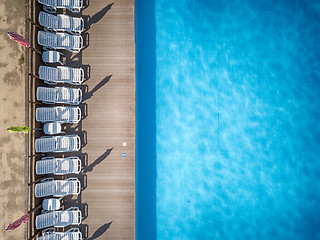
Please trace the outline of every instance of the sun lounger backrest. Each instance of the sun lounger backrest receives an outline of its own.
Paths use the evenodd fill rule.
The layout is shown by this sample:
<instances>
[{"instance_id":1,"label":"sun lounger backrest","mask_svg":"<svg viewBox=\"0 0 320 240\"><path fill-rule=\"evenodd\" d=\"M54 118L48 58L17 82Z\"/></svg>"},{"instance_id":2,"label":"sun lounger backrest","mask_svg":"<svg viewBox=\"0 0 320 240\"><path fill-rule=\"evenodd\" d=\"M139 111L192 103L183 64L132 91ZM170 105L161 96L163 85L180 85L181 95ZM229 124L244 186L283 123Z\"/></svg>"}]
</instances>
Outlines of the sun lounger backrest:
<instances>
[{"instance_id":1,"label":"sun lounger backrest","mask_svg":"<svg viewBox=\"0 0 320 240\"><path fill-rule=\"evenodd\" d=\"M54 194L56 191L55 182L53 181L50 181L46 182L41 182L37 184L36 183L35 190L35 196L39 198L40 197L44 197L54 195Z\"/></svg>"},{"instance_id":2,"label":"sun lounger backrest","mask_svg":"<svg viewBox=\"0 0 320 240\"><path fill-rule=\"evenodd\" d=\"M56 111L57 121L72 122L72 118L71 113L72 115L72 109L71 109L67 107L56 107Z\"/></svg>"},{"instance_id":3,"label":"sun lounger backrest","mask_svg":"<svg viewBox=\"0 0 320 240\"><path fill-rule=\"evenodd\" d=\"M77 228L74 228L70 229L65 233L72 234L71 236L69 235L70 236L70 240L82 240L82 235L81 231Z\"/></svg>"},{"instance_id":4,"label":"sun lounger backrest","mask_svg":"<svg viewBox=\"0 0 320 240\"><path fill-rule=\"evenodd\" d=\"M57 232L55 236L57 237L53 240L80 240L82 239L82 235L80 239L80 237L79 232Z\"/></svg>"},{"instance_id":5,"label":"sun lounger backrest","mask_svg":"<svg viewBox=\"0 0 320 240\"><path fill-rule=\"evenodd\" d=\"M69 8L77 8L81 7L81 1L79 0L57 0L58 7L59 6L63 6Z\"/></svg>"},{"instance_id":6,"label":"sun lounger backrest","mask_svg":"<svg viewBox=\"0 0 320 240\"><path fill-rule=\"evenodd\" d=\"M41 26L53 29L59 29L59 18L57 16L47 13L41 11L39 14L39 22Z\"/></svg>"},{"instance_id":7,"label":"sun lounger backrest","mask_svg":"<svg viewBox=\"0 0 320 240\"><path fill-rule=\"evenodd\" d=\"M48 233L50 234L46 234L36 238L38 239L36 240L57 240L57 239L61 240L63 238L59 238L59 236L55 233ZM65 239L68 240L70 239Z\"/></svg>"},{"instance_id":8,"label":"sun lounger backrest","mask_svg":"<svg viewBox=\"0 0 320 240\"><path fill-rule=\"evenodd\" d=\"M71 233L72 232L68 233L68 238L71 240L78 240L82 239L82 236L79 234L82 234L78 232L78 233L75 232Z\"/></svg>"},{"instance_id":9,"label":"sun lounger backrest","mask_svg":"<svg viewBox=\"0 0 320 240\"><path fill-rule=\"evenodd\" d=\"M56 103L57 101L57 88L37 87L37 99L40 101L51 103Z\"/></svg>"},{"instance_id":10,"label":"sun lounger backrest","mask_svg":"<svg viewBox=\"0 0 320 240\"><path fill-rule=\"evenodd\" d=\"M68 50L73 51L80 51L82 47L82 36L72 35L65 33L57 33L57 46L68 49Z\"/></svg>"},{"instance_id":11,"label":"sun lounger backrest","mask_svg":"<svg viewBox=\"0 0 320 240\"><path fill-rule=\"evenodd\" d=\"M72 168L71 169L72 164L71 160L67 158L66 159L60 158L58 159L57 160L56 171L58 174L62 174L73 173Z\"/></svg>"},{"instance_id":12,"label":"sun lounger backrest","mask_svg":"<svg viewBox=\"0 0 320 240\"><path fill-rule=\"evenodd\" d=\"M50 138L44 137L42 138L36 139L36 151L39 152L53 152L57 149L56 148L55 138L51 137Z\"/></svg>"},{"instance_id":13,"label":"sun lounger backrest","mask_svg":"<svg viewBox=\"0 0 320 240\"><path fill-rule=\"evenodd\" d=\"M77 33L81 33L83 30L84 26L84 22L83 18L76 17L72 17L68 15L64 14L59 14L56 16L56 21L55 25L51 23L52 24L47 23L47 27L55 30L66 31L70 33L71 34ZM39 20L40 22L40 17Z\"/></svg>"},{"instance_id":14,"label":"sun lounger backrest","mask_svg":"<svg viewBox=\"0 0 320 240\"><path fill-rule=\"evenodd\" d=\"M80 85L83 81L84 76L84 72L82 68L74 68L62 66L59 66L56 68L60 69L61 75L61 79L75 85Z\"/></svg>"},{"instance_id":15,"label":"sun lounger backrest","mask_svg":"<svg viewBox=\"0 0 320 240\"><path fill-rule=\"evenodd\" d=\"M68 103L72 104L74 101L73 95L72 94L73 90L72 88L60 87L58 90L58 94L57 96L58 102Z\"/></svg>"},{"instance_id":16,"label":"sun lounger backrest","mask_svg":"<svg viewBox=\"0 0 320 240\"><path fill-rule=\"evenodd\" d=\"M56 191L55 195L58 196L63 196L77 194L79 193L78 190L80 184L79 180L56 180Z\"/></svg>"},{"instance_id":17,"label":"sun lounger backrest","mask_svg":"<svg viewBox=\"0 0 320 240\"><path fill-rule=\"evenodd\" d=\"M83 46L81 45L83 44L82 41L82 36L75 36L73 42L73 48L76 49L82 49Z\"/></svg>"},{"instance_id":18,"label":"sun lounger backrest","mask_svg":"<svg viewBox=\"0 0 320 240\"><path fill-rule=\"evenodd\" d=\"M39 75L40 79L44 80L48 82L57 83L61 78L61 72L59 68L44 66L40 66L39 71Z\"/></svg>"},{"instance_id":19,"label":"sun lounger backrest","mask_svg":"<svg viewBox=\"0 0 320 240\"><path fill-rule=\"evenodd\" d=\"M68 33L58 33L57 36L57 44L59 47L63 47L68 49L72 49L73 44L71 44L72 39L73 39L72 35L66 34Z\"/></svg>"},{"instance_id":20,"label":"sun lounger backrest","mask_svg":"<svg viewBox=\"0 0 320 240\"><path fill-rule=\"evenodd\" d=\"M56 167L56 160L55 158L51 158L53 159L40 160L36 162L36 172L38 175L45 174L51 174L55 173Z\"/></svg>"},{"instance_id":21,"label":"sun lounger backrest","mask_svg":"<svg viewBox=\"0 0 320 240\"><path fill-rule=\"evenodd\" d=\"M73 73L73 69L69 67L61 66L58 67L58 68L60 72L61 76L61 80L68 83L72 83Z\"/></svg>"},{"instance_id":22,"label":"sun lounger backrest","mask_svg":"<svg viewBox=\"0 0 320 240\"><path fill-rule=\"evenodd\" d=\"M73 18L69 16L64 14L65 15L60 14L57 16L59 19L59 28L68 30L72 31L73 29L74 31Z\"/></svg>"},{"instance_id":23,"label":"sun lounger backrest","mask_svg":"<svg viewBox=\"0 0 320 240\"><path fill-rule=\"evenodd\" d=\"M70 92L70 95L73 97L71 98L75 104L79 104L81 102L82 98L82 93L81 89L77 88L77 89L72 88Z\"/></svg>"},{"instance_id":24,"label":"sun lounger backrest","mask_svg":"<svg viewBox=\"0 0 320 240\"><path fill-rule=\"evenodd\" d=\"M77 157L71 157L70 162L70 170L74 173L80 173L82 164L81 165L81 160Z\"/></svg>"},{"instance_id":25,"label":"sun lounger backrest","mask_svg":"<svg viewBox=\"0 0 320 240\"><path fill-rule=\"evenodd\" d=\"M69 150L72 149L71 145L72 139L73 141L72 137L64 136L60 137L59 136L57 143L57 145L58 149L63 150L61 149L65 150Z\"/></svg>"},{"instance_id":26,"label":"sun lounger backrest","mask_svg":"<svg viewBox=\"0 0 320 240\"><path fill-rule=\"evenodd\" d=\"M57 122L58 121L60 121L72 123L78 123L81 119L81 111L79 107L56 107Z\"/></svg>"},{"instance_id":27,"label":"sun lounger backrest","mask_svg":"<svg viewBox=\"0 0 320 240\"><path fill-rule=\"evenodd\" d=\"M74 30L74 31L78 31L79 32L83 31L83 26L84 28L83 23L83 19L81 18L72 18L72 26Z\"/></svg>"},{"instance_id":28,"label":"sun lounger backrest","mask_svg":"<svg viewBox=\"0 0 320 240\"><path fill-rule=\"evenodd\" d=\"M63 136L57 136L55 137L56 143L56 152L64 152L77 151L80 149L81 145L80 139L79 136L75 135L67 135Z\"/></svg>"},{"instance_id":29,"label":"sun lounger backrest","mask_svg":"<svg viewBox=\"0 0 320 240\"><path fill-rule=\"evenodd\" d=\"M75 224L79 225L81 222L81 213L78 209L78 211L72 211L73 216L72 221L73 219L73 224Z\"/></svg>"},{"instance_id":30,"label":"sun lounger backrest","mask_svg":"<svg viewBox=\"0 0 320 240\"><path fill-rule=\"evenodd\" d=\"M70 157L68 158L60 158L56 159L57 163L56 168L56 173L63 175L61 174L73 173L78 174L81 170L81 160L77 157Z\"/></svg>"},{"instance_id":31,"label":"sun lounger backrest","mask_svg":"<svg viewBox=\"0 0 320 240\"><path fill-rule=\"evenodd\" d=\"M36 108L36 120L39 122L51 122L56 121L56 110L57 109L53 108L46 107Z\"/></svg>"},{"instance_id":32,"label":"sun lounger backrest","mask_svg":"<svg viewBox=\"0 0 320 240\"><path fill-rule=\"evenodd\" d=\"M78 107L74 108L72 108L70 112L70 121L72 121L76 123L78 123L81 119L81 109Z\"/></svg>"},{"instance_id":33,"label":"sun lounger backrest","mask_svg":"<svg viewBox=\"0 0 320 240\"><path fill-rule=\"evenodd\" d=\"M56 7L57 5L57 0L38 0L39 2L40 3L45 5L50 6Z\"/></svg>"},{"instance_id":34,"label":"sun lounger backrest","mask_svg":"<svg viewBox=\"0 0 320 240\"><path fill-rule=\"evenodd\" d=\"M73 70L73 82L76 83L81 84L83 81L83 69L79 68L77 68Z\"/></svg>"},{"instance_id":35,"label":"sun lounger backrest","mask_svg":"<svg viewBox=\"0 0 320 240\"><path fill-rule=\"evenodd\" d=\"M71 225L72 225L73 219L72 220L73 216L72 211L64 210L66 211L58 211L57 214L57 220L55 226L56 227L65 227Z\"/></svg>"},{"instance_id":36,"label":"sun lounger backrest","mask_svg":"<svg viewBox=\"0 0 320 240\"><path fill-rule=\"evenodd\" d=\"M39 31L38 34L38 43L43 46L46 47L53 48L51 49L56 49L58 47L57 44L57 35L55 34L50 33L42 31Z\"/></svg>"},{"instance_id":37,"label":"sun lounger backrest","mask_svg":"<svg viewBox=\"0 0 320 240\"><path fill-rule=\"evenodd\" d=\"M57 101L60 102L66 103L73 102L72 91L72 90L73 89L64 87L61 87L57 88Z\"/></svg>"},{"instance_id":38,"label":"sun lounger backrest","mask_svg":"<svg viewBox=\"0 0 320 240\"><path fill-rule=\"evenodd\" d=\"M56 213L54 210L53 212L49 212L36 216L36 229L41 229L49 227L54 226L56 222Z\"/></svg>"},{"instance_id":39,"label":"sun lounger backrest","mask_svg":"<svg viewBox=\"0 0 320 240\"><path fill-rule=\"evenodd\" d=\"M79 140L75 137L72 137L69 142L68 145L69 143L69 148L73 150L74 151L78 150L77 145L78 147L78 143L77 140Z\"/></svg>"}]
</instances>

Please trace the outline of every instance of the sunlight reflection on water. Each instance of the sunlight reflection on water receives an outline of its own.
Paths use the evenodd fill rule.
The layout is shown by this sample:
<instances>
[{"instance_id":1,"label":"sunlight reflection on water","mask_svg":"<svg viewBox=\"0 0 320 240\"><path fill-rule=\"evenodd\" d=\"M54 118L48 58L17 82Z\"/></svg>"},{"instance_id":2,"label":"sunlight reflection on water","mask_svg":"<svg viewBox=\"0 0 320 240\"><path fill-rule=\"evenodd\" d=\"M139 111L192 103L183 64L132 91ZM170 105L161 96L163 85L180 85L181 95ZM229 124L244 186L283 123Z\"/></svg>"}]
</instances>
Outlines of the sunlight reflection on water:
<instances>
[{"instance_id":1,"label":"sunlight reflection on water","mask_svg":"<svg viewBox=\"0 0 320 240\"><path fill-rule=\"evenodd\" d=\"M157 68L156 72L157 170L157 239L164 239L291 239L313 239L320 238L318 226L320 209L318 205L320 185L318 180L320 147L319 142L320 130L319 123L319 69L310 66L319 66L320 51L314 39L319 39L320 34L316 19L320 18L319 10L310 13L311 5L299 6L300 2L279 1L258 1L222 1L218 3L210 1L173 1L169 6L161 0L156 2L156 46Z\"/></svg>"}]
</instances>

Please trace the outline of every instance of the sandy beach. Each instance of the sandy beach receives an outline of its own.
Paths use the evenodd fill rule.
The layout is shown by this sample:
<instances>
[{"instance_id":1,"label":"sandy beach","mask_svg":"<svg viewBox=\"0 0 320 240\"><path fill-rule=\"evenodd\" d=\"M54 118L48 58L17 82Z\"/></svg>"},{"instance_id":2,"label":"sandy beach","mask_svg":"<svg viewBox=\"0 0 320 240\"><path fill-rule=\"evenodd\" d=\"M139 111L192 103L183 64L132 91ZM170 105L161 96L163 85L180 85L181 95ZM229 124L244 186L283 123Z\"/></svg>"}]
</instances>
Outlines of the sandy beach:
<instances>
[{"instance_id":1,"label":"sandy beach","mask_svg":"<svg viewBox=\"0 0 320 240\"><path fill-rule=\"evenodd\" d=\"M11 240L24 238L24 226L21 227L12 232L6 232L5 227L22 216L25 212L25 185L24 181L25 151L25 135L22 133L10 133L5 129L10 126L24 125L25 119L25 89L24 66L24 48L8 38L6 32L11 31L24 35L25 5L24 1L18 0L8 1L0 0L0 39L1 43L0 48L0 67L1 71L0 80L0 152L0 165L1 169L0 180L0 223L1 227L0 232L0 239L4 239Z\"/></svg>"}]
</instances>

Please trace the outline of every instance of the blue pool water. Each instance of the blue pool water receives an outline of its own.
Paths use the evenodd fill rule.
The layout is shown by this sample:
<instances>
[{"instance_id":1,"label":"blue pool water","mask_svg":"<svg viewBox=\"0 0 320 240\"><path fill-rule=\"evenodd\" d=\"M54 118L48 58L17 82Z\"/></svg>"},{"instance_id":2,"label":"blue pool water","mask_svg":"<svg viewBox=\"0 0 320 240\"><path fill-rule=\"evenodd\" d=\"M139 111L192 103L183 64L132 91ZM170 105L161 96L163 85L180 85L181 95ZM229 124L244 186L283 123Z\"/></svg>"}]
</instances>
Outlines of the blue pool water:
<instances>
[{"instance_id":1,"label":"blue pool water","mask_svg":"<svg viewBox=\"0 0 320 240\"><path fill-rule=\"evenodd\" d=\"M137 120L136 189L137 193L136 210L136 236L138 240L182 240L192 239L236 240L277 239L307 240L320 239L320 123L320 1L286 0L195 0L137 0L136 5Z\"/></svg>"}]
</instances>

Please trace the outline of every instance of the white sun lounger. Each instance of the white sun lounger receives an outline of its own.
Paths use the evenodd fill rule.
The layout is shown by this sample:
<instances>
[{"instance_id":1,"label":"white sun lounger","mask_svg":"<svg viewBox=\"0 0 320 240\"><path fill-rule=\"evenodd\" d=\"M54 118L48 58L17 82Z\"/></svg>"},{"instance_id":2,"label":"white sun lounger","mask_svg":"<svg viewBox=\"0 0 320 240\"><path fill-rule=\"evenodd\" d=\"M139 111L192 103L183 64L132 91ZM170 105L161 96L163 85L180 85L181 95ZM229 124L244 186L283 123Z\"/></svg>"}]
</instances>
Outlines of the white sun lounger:
<instances>
[{"instance_id":1,"label":"white sun lounger","mask_svg":"<svg viewBox=\"0 0 320 240\"><path fill-rule=\"evenodd\" d=\"M80 12L82 7L83 7L83 0L38 0L38 2L44 5L44 10L51 13L56 13L57 9L65 8L74 13L78 13Z\"/></svg>"},{"instance_id":2,"label":"white sun lounger","mask_svg":"<svg viewBox=\"0 0 320 240\"><path fill-rule=\"evenodd\" d=\"M42 236L38 237L37 240L83 240L81 231L77 228L72 228L65 232L56 232L54 228L50 228L43 231L41 232Z\"/></svg>"},{"instance_id":3,"label":"white sun lounger","mask_svg":"<svg viewBox=\"0 0 320 240\"><path fill-rule=\"evenodd\" d=\"M42 229L47 228L52 226L57 228L66 227L72 225L79 225L81 224L82 216L81 211L76 207L71 207L66 210L62 211L56 211L48 212L41 214L36 217L36 229Z\"/></svg>"},{"instance_id":4,"label":"white sun lounger","mask_svg":"<svg viewBox=\"0 0 320 240\"><path fill-rule=\"evenodd\" d=\"M70 123L79 123L81 119L81 109L78 107L68 107L61 106L57 107L45 107L37 108L36 111L36 120L39 122L45 123L49 122Z\"/></svg>"},{"instance_id":5,"label":"white sun lounger","mask_svg":"<svg viewBox=\"0 0 320 240\"><path fill-rule=\"evenodd\" d=\"M77 135L66 135L64 136L46 136L36 139L35 144L36 152L42 153L57 152L72 152L79 151L81 147L81 141L79 136Z\"/></svg>"},{"instance_id":6,"label":"white sun lounger","mask_svg":"<svg viewBox=\"0 0 320 240\"><path fill-rule=\"evenodd\" d=\"M82 92L80 88L76 88L58 87L53 88L43 87L38 87L37 90L37 100L47 104L54 104L58 103L74 105L78 105L81 103L82 99Z\"/></svg>"},{"instance_id":7,"label":"white sun lounger","mask_svg":"<svg viewBox=\"0 0 320 240\"><path fill-rule=\"evenodd\" d=\"M74 68L63 66L54 67L44 66L40 66L39 71L39 78L45 82L45 83L49 84L66 83L74 85L81 85L84 79L84 70L81 68Z\"/></svg>"},{"instance_id":8,"label":"white sun lounger","mask_svg":"<svg viewBox=\"0 0 320 240\"><path fill-rule=\"evenodd\" d=\"M61 175L70 174L79 174L81 170L81 160L77 157L60 158L50 157L45 157L40 160L36 162L36 174L40 175L47 174Z\"/></svg>"},{"instance_id":9,"label":"white sun lounger","mask_svg":"<svg viewBox=\"0 0 320 240\"><path fill-rule=\"evenodd\" d=\"M81 189L81 185L80 181L76 178L69 178L65 180L55 180L52 178L47 178L38 183L35 186L35 197L38 198L50 196L58 197L62 197L70 195L77 195L80 193Z\"/></svg>"},{"instance_id":10,"label":"white sun lounger","mask_svg":"<svg viewBox=\"0 0 320 240\"><path fill-rule=\"evenodd\" d=\"M65 31L70 33L71 34L79 34L83 31L84 27L84 22L83 18L78 18L69 16L65 14L58 14L57 16L44 12L40 12L39 15L39 21L40 25L44 27L46 31L48 31L47 30L56 32L59 31Z\"/></svg>"},{"instance_id":11,"label":"white sun lounger","mask_svg":"<svg viewBox=\"0 0 320 240\"><path fill-rule=\"evenodd\" d=\"M71 35L67 33L51 33L42 31L38 31L38 43L43 46L44 50L52 50L63 49L67 50L71 52L80 52L83 46L83 40L82 36L78 35Z\"/></svg>"}]
</instances>

